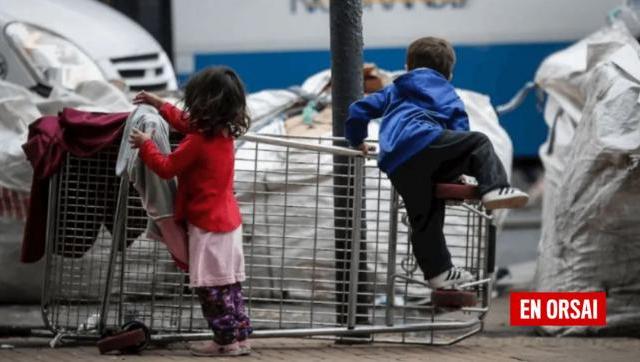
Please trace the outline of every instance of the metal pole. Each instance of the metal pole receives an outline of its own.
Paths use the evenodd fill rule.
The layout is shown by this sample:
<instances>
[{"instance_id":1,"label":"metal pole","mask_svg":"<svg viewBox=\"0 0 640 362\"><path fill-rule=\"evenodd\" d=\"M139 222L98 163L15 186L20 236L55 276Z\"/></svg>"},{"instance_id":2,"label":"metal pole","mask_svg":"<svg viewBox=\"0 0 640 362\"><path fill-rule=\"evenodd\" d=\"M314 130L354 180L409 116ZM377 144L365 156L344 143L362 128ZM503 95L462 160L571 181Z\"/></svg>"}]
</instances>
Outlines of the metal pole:
<instances>
[{"instance_id":1,"label":"metal pole","mask_svg":"<svg viewBox=\"0 0 640 362\"><path fill-rule=\"evenodd\" d=\"M126 217L127 203L129 183L127 177L121 177L118 192L118 196L114 218L113 227L112 243L109 258L109 262L106 274L106 281L104 287L104 291L100 313L99 324L99 332L104 333L108 319L109 306L115 269L117 268L116 264L118 251L122 251L122 257L123 261L126 250ZM125 272L123 263L120 272L120 281L119 285L120 291L119 295L122 297L123 279ZM121 299L118 304L119 312L118 318L122 315L121 310L123 304Z\"/></svg>"},{"instance_id":2,"label":"metal pole","mask_svg":"<svg viewBox=\"0 0 640 362\"><path fill-rule=\"evenodd\" d=\"M330 24L331 50L333 137L344 137L344 122L348 114L348 106L363 96L363 77L362 72L363 60L362 49L363 45L362 34L362 0L332 0L330 4ZM351 240L349 205L349 158L345 156L334 155L334 209L335 229L336 301L337 325L347 324L347 284L350 278L347 248L347 240ZM334 141L334 145L342 145L338 141Z\"/></svg>"},{"instance_id":3,"label":"metal pole","mask_svg":"<svg viewBox=\"0 0 640 362\"><path fill-rule=\"evenodd\" d=\"M464 330L479 326L482 322L477 317L473 317L465 321L452 321L430 322L411 324L405 324L391 327L383 326L360 326L353 329L342 327L318 328L304 328L273 330L258 330L253 332L251 338L271 338L294 337L327 336L337 336L368 335L374 333L382 333L386 334L408 332L441 331L449 331ZM155 342L171 342L182 341L211 340L212 336L212 332L204 332L200 333L179 333L171 334L167 333L151 334L151 340ZM451 339L454 341L458 341L471 335L478 332L481 328L475 328L472 333L467 333L461 338Z\"/></svg>"},{"instance_id":4,"label":"metal pole","mask_svg":"<svg viewBox=\"0 0 640 362\"><path fill-rule=\"evenodd\" d=\"M55 251L55 245L57 237L57 221L59 216L58 203L60 176L60 171L51 177L49 182L48 199L48 207L46 225L45 263L41 299L41 312L45 327L53 331L55 327L51 322L53 322L53 316L49 315L49 304L51 301L51 281L52 275L51 270L53 266L53 254Z\"/></svg>"},{"instance_id":5,"label":"metal pole","mask_svg":"<svg viewBox=\"0 0 640 362\"><path fill-rule=\"evenodd\" d=\"M396 261L398 218L398 203L399 203L397 191L392 187L391 194L389 221L389 241L388 250L387 273L387 279L385 321L387 326L394 326L394 321L395 288L396 266Z\"/></svg>"},{"instance_id":6,"label":"metal pole","mask_svg":"<svg viewBox=\"0 0 640 362\"><path fill-rule=\"evenodd\" d=\"M330 24L332 63L332 100L333 122L333 135L337 137L344 137L344 121L347 117L349 105L363 96L363 78L362 69L363 65L362 12L362 0L332 0L330 7Z\"/></svg>"},{"instance_id":7,"label":"metal pole","mask_svg":"<svg viewBox=\"0 0 640 362\"><path fill-rule=\"evenodd\" d=\"M352 223L353 227L351 247L349 281L348 314L348 328L353 329L356 325L356 318L358 314L358 292L361 290L359 276L360 259L361 233L361 221L362 193L364 170L364 157L355 157L354 194L354 211L352 215L353 220Z\"/></svg>"}]
</instances>

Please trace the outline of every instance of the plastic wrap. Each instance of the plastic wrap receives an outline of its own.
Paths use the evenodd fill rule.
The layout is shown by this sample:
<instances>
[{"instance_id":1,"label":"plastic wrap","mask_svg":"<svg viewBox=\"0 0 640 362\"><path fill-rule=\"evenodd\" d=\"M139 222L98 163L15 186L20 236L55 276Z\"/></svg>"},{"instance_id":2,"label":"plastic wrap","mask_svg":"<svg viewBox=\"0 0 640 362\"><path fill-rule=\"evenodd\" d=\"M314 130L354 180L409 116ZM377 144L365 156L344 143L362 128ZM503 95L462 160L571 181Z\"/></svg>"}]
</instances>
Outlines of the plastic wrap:
<instances>
[{"instance_id":1,"label":"plastic wrap","mask_svg":"<svg viewBox=\"0 0 640 362\"><path fill-rule=\"evenodd\" d=\"M539 151L546 170L545 177L541 241L539 245L535 283L537 289L543 291L605 291L607 295L607 325L603 327L543 327L545 333L560 335L640 335L640 224L637 219L640 214L640 62L640 46L621 24L615 24L596 33L565 50L553 55L543 63L537 74L537 82L549 95L544 117L550 127L549 138Z\"/></svg>"},{"instance_id":2,"label":"plastic wrap","mask_svg":"<svg viewBox=\"0 0 640 362\"><path fill-rule=\"evenodd\" d=\"M114 86L105 82L93 81L80 84L74 92L59 88L53 89L49 97L43 98L23 87L0 80L0 168L0 202L3 210L21 210L21 212L5 212L0 215L0 264L2 268L0 275L0 302L37 302L41 294L41 283L44 264L43 260L32 264L20 264L20 253L28 198L33 174L32 169L21 147L27 141L28 125L43 115L57 114L64 107L74 107L82 110L107 112L126 111L132 108L127 96ZM93 252L98 254L102 249L97 246ZM108 253L107 245L103 250Z\"/></svg>"}]
</instances>

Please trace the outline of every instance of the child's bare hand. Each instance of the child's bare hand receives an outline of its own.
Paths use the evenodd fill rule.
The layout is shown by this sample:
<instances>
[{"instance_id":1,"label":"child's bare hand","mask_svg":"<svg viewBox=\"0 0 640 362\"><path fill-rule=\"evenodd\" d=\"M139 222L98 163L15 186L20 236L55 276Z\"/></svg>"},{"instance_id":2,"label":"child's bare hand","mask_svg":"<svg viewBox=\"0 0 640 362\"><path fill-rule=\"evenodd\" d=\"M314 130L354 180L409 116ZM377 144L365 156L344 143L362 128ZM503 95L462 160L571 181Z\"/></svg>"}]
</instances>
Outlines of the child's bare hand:
<instances>
[{"instance_id":1,"label":"child's bare hand","mask_svg":"<svg viewBox=\"0 0 640 362\"><path fill-rule=\"evenodd\" d=\"M145 91L141 91L134 97L133 102L135 104L147 104L152 106L158 109L161 107L164 102L164 100L158 96L152 93L148 93Z\"/></svg>"},{"instance_id":2,"label":"child's bare hand","mask_svg":"<svg viewBox=\"0 0 640 362\"><path fill-rule=\"evenodd\" d=\"M372 152L376 150L376 148L374 145L366 144L368 143L363 143L355 148L360 151L365 155L368 155L369 152Z\"/></svg>"},{"instance_id":3,"label":"child's bare hand","mask_svg":"<svg viewBox=\"0 0 640 362\"><path fill-rule=\"evenodd\" d=\"M129 137L129 142L134 149L138 148L144 143L152 138L154 131L150 134L146 133L134 128L131 133Z\"/></svg>"}]
</instances>

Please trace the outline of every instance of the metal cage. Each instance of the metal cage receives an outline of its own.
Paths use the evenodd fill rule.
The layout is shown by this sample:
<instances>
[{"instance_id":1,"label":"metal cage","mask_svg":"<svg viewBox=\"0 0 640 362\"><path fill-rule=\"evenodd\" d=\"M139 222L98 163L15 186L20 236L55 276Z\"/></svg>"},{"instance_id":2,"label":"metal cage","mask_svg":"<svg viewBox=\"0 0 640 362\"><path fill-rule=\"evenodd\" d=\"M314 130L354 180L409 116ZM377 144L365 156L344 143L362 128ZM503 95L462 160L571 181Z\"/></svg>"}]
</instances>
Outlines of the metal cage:
<instances>
[{"instance_id":1,"label":"metal cage","mask_svg":"<svg viewBox=\"0 0 640 362\"><path fill-rule=\"evenodd\" d=\"M237 142L235 191L242 211L247 280L243 284L247 307L255 329L253 337L304 336L327 336L387 341L438 344L454 343L481 330L483 318L489 307L494 238L490 215L478 203L447 206L445 233L454 264L468 269L479 280L466 286L477 294L478 305L454 310L439 309L431 303L429 290L412 256L407 219L401 203L387 178L376 166L375 160L340 145L343 140L324 138L246 135ZM96 338L108 331L134 319L149 326L152 340L167 341L210 338L197 298L188 286L188 275L176 268L165 246L145 235L147 215L137 194L127 181L116 176L114 169L118 146L114 145L89 158L68 156L60 172L52 179L50 189L45 281L43 287L42 309L46 325L61 338Z\"/></svg>"}]
</instances>

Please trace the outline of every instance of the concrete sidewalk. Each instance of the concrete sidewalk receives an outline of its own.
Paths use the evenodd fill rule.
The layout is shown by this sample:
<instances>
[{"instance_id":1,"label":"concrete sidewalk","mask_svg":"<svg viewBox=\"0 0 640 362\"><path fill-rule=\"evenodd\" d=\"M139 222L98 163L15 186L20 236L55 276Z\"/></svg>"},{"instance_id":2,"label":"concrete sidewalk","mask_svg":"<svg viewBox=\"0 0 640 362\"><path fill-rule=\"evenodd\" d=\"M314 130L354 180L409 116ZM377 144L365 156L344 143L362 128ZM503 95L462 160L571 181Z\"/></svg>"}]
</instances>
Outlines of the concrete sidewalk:
<instances>
[{"instance_id":1,"label":"concrete sidewalk","mask_svg":"<svg viewBox=\"0 0 640 362\"><path fill-rule=\"evenodd\" d=\"M237 358L242 361L380 361L384 362L397 361L550 361L637 361L640 355L640 340L616 338L604 339L576 338L551 338L524 336L506 337L481 336L473 337L453 346L444 347L380 344L351 346L339 345L327 340L297 339L260 339L253 342L254 351L252 355ZM49 349L44 340L13 340L14 348L0 350L0 361L13 361L17 362L38 361L64 362L69 361L185 361L194 359L183 343L175 344L163 349L156 348L147 350L140 355L127 356L111 355L100 355L95 347L89 346Z\"/></svg>"},{"instance_id":2,"label":"concrete sidewalk","mask_svg":"<svg viewBox=\"0 0 640 362\"><path fill-rule=\"evenodd\" d=\"M239 357L237 361L380 361L384 362L399 361L560 361L640 361L640 339L622 338L567 338L537 337L531 329L508 327L508 298L495 299L486 321L485 332L452 346L442 347L375 343L370 345L336 345L333 341L312 339L257 339L253 341L254 353L247 357ZM52 349L48 347L46 339L32 338L0 338L0 343L4 348L0 349L0 361L30 362L35 361L60 362L73 361L193 361L185 343L178 343L162 348L153 348L135 356L100 355L96 347L90 345Z\"/></svg>"}]
</instances>

